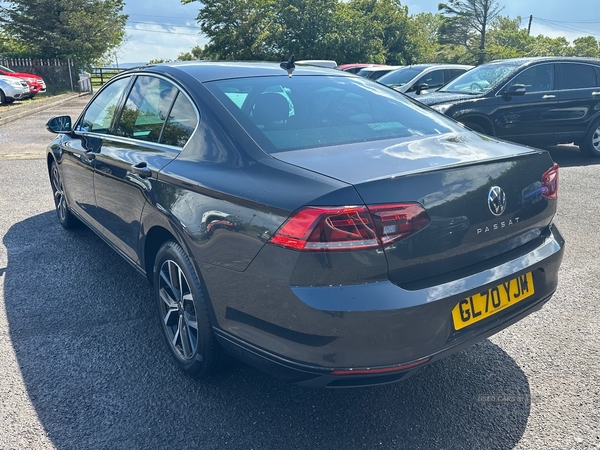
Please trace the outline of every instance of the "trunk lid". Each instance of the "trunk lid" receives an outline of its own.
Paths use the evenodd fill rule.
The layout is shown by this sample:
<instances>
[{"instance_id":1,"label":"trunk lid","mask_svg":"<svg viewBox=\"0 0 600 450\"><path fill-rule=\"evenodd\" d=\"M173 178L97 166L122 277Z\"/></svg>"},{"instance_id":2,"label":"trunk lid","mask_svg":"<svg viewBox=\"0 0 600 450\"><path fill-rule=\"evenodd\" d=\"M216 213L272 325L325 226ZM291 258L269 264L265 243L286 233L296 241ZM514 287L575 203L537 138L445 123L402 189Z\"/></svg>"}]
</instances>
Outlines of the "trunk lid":
<instances>
[{"instance_id":1,"label":"trunk lid","mask_svg":"<svg viewBox=\"0 0 600 450\"><path fill-rule=\"evenodd\" d=\"M479 270L492 258L502 255L509 255L514 250L540 238L546 233L556 210L556 201L542 197L542 175L554 164L547 152L511 144L467 132L433 137L389 142L294 151L274 154L279 159L352 184L367 205L418 202L425 208L431 220L428 226L411 237L384 247L390 280L408 288L416 282L435 277L458 270ZM498 194L506 198L505 209L496 209Z\"/></svg>"}]
</instances>

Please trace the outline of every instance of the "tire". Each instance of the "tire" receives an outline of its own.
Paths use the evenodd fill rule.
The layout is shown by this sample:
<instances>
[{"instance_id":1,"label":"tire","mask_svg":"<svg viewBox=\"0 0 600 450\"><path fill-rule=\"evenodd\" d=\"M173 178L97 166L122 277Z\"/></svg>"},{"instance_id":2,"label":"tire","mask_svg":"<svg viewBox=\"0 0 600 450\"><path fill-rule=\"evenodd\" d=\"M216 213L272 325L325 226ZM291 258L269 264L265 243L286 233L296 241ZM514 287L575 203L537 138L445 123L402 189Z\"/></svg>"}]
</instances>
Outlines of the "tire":
<instances>
[{"instance_id":1,"label":"tire","mask_svg":"<svg viewBox=\"0 0 600 450\"><path fill-rule=\"evenodd\" d=\"M153 275L153 284L161 327L169 348L177 363L184 372L197 379L206 378L216 371L220 364L220 349L216 341L210 321L207 304L201 286L200 282L188 257L180 245L173 241L166 241L158 251L155 261Z\"/></svg>"},{"instance_id":2,"label":"tire","mask_svg":"<svg viewBox=\"0 0 600 450\"><path fill-rule=\"evenodd\" d=\"M585 155L589 157L600 157L600 117L593 122L588 131L585 137L579 144L580 151Z\"/></svg>"},{"instance_id":3,"label":"tire","mask_svg":"<svg viewBox=\"0 0 600 450\"><path fill-rule=\"evenodd\" d=\"M4 93L1 89L0 92L0 105L5 104L6 102L6 98Z\"/></svg>"},{"instance_id":4,"label":"tire","mask_svg":"<svg viewBox=\"0 0 600 450\"><path fill-rule=\"evenodd\" d=\"M65 193L57 163L53 161L51 165L50 172L51 183L55 206L59 222L64 229L70 229L77 228L81 223L70 211L67 204Z\"/></svg>"},{"instance_id":5,"label":"tire","mask_svg":"<svg viewBox=\"0 0 600 450\"><path fill-rule=\"evenodd\" d=\"M480 125L474 122L464 122L464 125L473 131L484 134L487 134L484 128Z\"/></svg>"}]
</instances>

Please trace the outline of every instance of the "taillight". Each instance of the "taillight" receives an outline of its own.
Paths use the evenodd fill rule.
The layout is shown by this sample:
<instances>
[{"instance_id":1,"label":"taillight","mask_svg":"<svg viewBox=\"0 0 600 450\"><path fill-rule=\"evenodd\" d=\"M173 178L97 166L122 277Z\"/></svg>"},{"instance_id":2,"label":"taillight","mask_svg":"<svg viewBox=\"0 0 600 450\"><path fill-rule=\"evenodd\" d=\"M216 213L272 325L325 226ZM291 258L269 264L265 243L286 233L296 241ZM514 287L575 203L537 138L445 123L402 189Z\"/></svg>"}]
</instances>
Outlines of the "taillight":
<instances>
[{"instance_id":1,"label":"taillight","mask_svg":"<svg viewBox=\"0 0 600 450\"><path fill-rule=\"evenodd\" d=\"M418 203L405 203L407 204L369 206L368 208L374 220L378 237L384 245L403 239L426 227L430 222L430 218L422 206Z\"/></svg>"},{"instance_id":2,"label":"taillight","mask_svg":"<svg viewBox=\"0 0 600 450\"><path fill-rule=\"evenodd\" d=\"M430 220L428 215L420 204L415 203L385 205L336 207L305 207L295 212L270 239L271 244L302 251L324 251L351 250L377 248L405 238L415 233L428 225Z\"/></svg>"},{"instance_id":3,"label":"taillight","mask_svg":"<svg viewBox=\"0 0 600 450\"><path fill-rule=\"evenodd\" d=\"M542 196L548 199L556 200L557 198L558 191L559 171L559 167L557 163L554 163L552 168L551 168L542 175L542 186L541 190Z\"/></svg>"}]
</instances>

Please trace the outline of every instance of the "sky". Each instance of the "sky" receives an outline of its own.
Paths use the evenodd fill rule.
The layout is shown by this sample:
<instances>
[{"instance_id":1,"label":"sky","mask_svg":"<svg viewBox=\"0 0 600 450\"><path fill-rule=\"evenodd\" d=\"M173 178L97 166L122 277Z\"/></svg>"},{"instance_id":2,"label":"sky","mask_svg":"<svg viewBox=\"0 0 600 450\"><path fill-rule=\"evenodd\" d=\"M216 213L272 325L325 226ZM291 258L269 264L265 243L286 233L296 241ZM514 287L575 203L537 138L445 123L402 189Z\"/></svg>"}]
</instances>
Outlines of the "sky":
<instances>
[{"instance_id":1,"label":"sky","mask_svg":"<svg viewBox=\"0 0 600 450\"><path fill-rule=\"evenodd\" d=\"M196 19L201 3L197 1L184 5L178 0L126 0L124 12L130 16L126 26L127 40L115 54L115 64L134 63L144 63L152 59L176 59L179 54L190 51L194 46L207 44L207 38L201 34ZM535 36L541 34L551 37L564 36L570 43L577 37L591 35L600 40L600 11L597 0L506 0L497 3L504 6L501 14L511 18L522 17L522 27L526 27L530 16L533 15L531 34ZM438 13L437 6L440 0L407 0L402 3L408 7L409 15L425 12Z\"/></svg>"}]
</instances>

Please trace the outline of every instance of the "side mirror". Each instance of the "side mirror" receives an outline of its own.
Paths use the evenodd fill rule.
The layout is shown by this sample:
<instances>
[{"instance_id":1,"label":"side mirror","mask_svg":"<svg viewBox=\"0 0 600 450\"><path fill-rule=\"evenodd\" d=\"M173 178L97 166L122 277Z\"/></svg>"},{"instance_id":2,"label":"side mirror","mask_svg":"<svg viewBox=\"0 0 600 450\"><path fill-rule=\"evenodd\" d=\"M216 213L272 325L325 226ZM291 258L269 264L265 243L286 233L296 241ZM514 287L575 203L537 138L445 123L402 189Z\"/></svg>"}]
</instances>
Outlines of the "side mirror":
<instances>
[{"instance_id":1,"label":"side mirror","mask_svg":"<svg viewBox=\"0 0 600 450\"><path fill-rule=\"evenodd\" d=\"M525 94L526 92L526 88L524 84L515 84L510 86L504 90L503 95L508 96L520 96Z\"/></svg>"},{"instance_id":2,"label":"side mirror","mask_svg":"<svg viewBox=\"0 0 600 450\"><path fill-rule=\"evenodd\" d=\"M422 91L427 90L429 87L430 86L426 83L421 83L416 86L416 95L420 95Z\"/></svg>"},{"instance_id":3,"label":"side mirror","mask_svg":"<svg viewBox=\"0 0 600 450\"><path fill-rule=\"evenodd\" d=\"M46 124L46 129L51 132L58 134L65 133L69 133L72 131L71 118L70 116L60 116L50 119Z\"/></svg>"}]
</instances>

